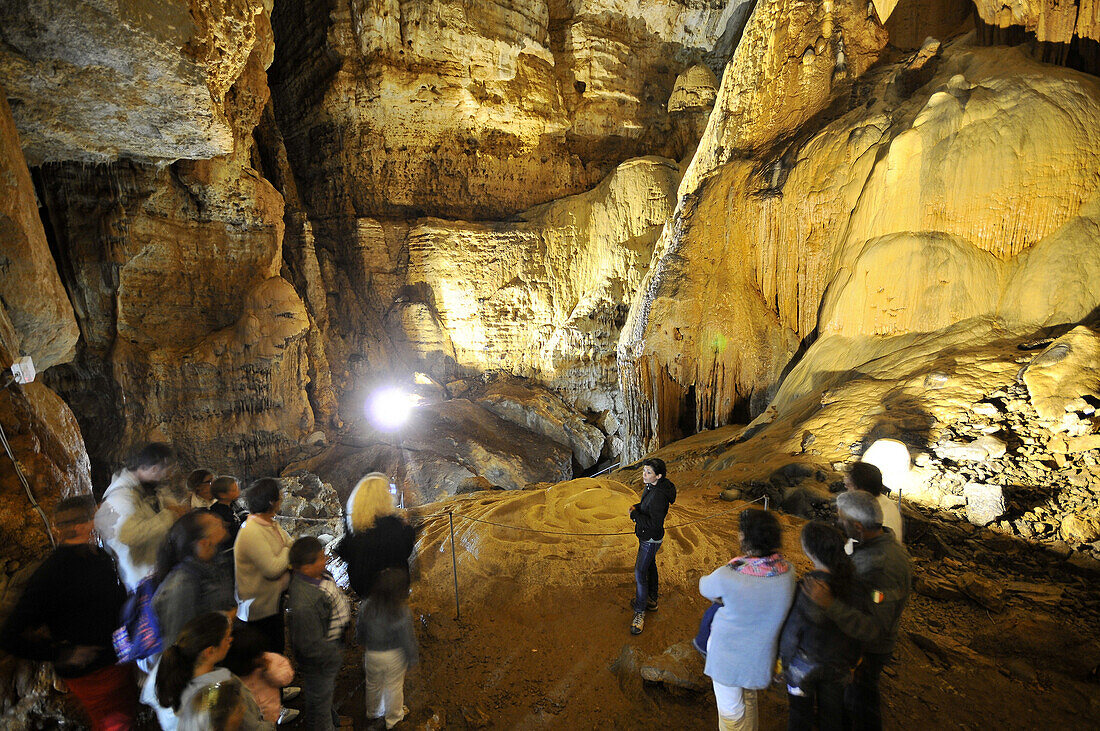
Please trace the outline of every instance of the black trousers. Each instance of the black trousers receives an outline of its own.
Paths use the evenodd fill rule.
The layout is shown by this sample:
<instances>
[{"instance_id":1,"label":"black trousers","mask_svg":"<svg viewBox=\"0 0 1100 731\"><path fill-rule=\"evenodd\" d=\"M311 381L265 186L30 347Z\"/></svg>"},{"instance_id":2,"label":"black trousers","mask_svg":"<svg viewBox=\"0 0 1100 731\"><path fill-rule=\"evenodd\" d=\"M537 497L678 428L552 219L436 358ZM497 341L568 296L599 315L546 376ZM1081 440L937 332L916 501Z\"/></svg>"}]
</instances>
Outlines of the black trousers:
<instances>
[{"instance_id":1,"label":"black trousers","mask_svg":"<svg viewBox=\"0 0 1100 731\"><path fill-rule=\"evenodd\" d=\"M789 706L788 731L810 731L816 727L822 731L841 731L844 727L844 706L845 684L840 678L812 683L801 689L805 695L799 696L788 694Z\"/></svg>"},{"instance_id":2,"label":"black trousers","mask_svg":"<svg viewBox=\"0 0 1100 731\"><path fill-rule=\"evenodd\" d=\"M892 659L893 652L888 653L864 653L861 661L855 672L853 681L848 687L845 693L845 708L849 721L848 727L856 731L882 731L881 708L881 697L879 689L879 683L882 670Z\"/></svg>"}]
</instances>

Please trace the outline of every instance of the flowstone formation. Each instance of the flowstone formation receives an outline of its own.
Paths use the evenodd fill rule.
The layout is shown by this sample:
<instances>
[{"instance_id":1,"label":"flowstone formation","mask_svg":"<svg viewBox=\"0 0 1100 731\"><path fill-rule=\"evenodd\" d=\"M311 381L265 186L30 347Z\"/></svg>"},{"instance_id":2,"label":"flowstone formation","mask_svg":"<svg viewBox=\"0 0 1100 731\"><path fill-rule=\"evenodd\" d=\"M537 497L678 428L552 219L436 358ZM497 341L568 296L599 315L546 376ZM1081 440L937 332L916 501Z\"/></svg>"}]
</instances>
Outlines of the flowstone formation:
<instances>
[{"instance_id":1,"label":"flowstone formation","mask_svg":"<svg viewBox=\"0 0 1100 731\"><path fill-rule=\"evenodd\" d=\"M626 450L634 456L680 434L677 425L716 426L760 413L773 397L782 375L801 346L806 360L831 335L841 335L884 354L893 350L892 337L906 333L934 332L967 318L994 317L1009 327L1038 327L1076 321L1088 315L1100 300L1094 284L1100 259L1094 246L1099 128L1094 124L1100 93L1095 77L1038 63L1018 49L979 48L966 35L945 47L931 40L915 54L865 73L795 135L783 124L748 114L751 101L722 99L765 73L739 80L736 57L725 77L716 110L732 105L726 116L715 115L681 186L678 209L657 247L660 257L632 310L619 350L625 392L638 425ZM1051 134L1032 134L1037 119ZM796 83L780 74L774 85Z\"/></svg>"}]
</instances>

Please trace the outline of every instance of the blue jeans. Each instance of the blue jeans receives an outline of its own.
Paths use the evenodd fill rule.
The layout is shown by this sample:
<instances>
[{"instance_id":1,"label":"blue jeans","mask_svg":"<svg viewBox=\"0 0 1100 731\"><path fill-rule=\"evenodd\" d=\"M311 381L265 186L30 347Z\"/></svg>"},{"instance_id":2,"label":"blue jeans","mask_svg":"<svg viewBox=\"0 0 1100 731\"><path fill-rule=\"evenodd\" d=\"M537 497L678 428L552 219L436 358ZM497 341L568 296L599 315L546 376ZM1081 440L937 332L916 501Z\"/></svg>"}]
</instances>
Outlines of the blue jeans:
<instances>
[{"instance_id":1,"label":"blue jeans","mask_svg":"<svg viewBox=\"0 0 1100 731\"><path fill-rule=\"evenodd\" d=\"M644 612L648 601L656 602L658 598L658 574L656 566L656 555L662 543L639 539L639 547L636 559L635 570L636 593L633 608L636 613Z\"/></svg>"},{"instance_id":2,"label":"blue jeans","mask_svg":"<svg viewBox=\"0 0 1100 731\"><path fill-rule=\"evenodd\" d=\"M332 645L333 655L325 660L317 663L307 662L300 662L298 670L301 690L301 717L300 728L312 731L330 731L338 726L338 717L333 707L333 700L335 681L342 666L343 654L343 643L327 642Z\"/></svg>"}]
</instances>

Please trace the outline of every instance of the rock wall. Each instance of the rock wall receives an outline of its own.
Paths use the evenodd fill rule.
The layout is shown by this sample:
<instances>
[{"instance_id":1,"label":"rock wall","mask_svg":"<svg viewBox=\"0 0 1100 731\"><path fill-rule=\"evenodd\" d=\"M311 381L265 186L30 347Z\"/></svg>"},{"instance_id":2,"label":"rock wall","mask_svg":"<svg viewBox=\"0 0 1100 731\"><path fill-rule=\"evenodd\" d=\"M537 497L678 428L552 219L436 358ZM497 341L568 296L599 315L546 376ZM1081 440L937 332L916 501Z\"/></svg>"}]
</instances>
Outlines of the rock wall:
<instances>
[{"instance_id":1,"label":"rock wall","mask_svg":"<svg viewBox=\"0 0 1100 731\"><path fill-rule=\"evenodd\" d=\"M44 521L60 498L91 492L89 460L77 421L68 405L39 379L26 385L9 384L10 366L19 356L30 355L39 371L72 358L78 335L77 324L53 260L39 215L31 178L6 99L0 93L0 385L0 427L4 436L4 449L0 451L0 585L0 622L4 621L30 572L38 565L36 559L51 548L48 528ZM13 728L12 705L21 700L17 708L35 703L49 687L50 675L35 665L0 654L0 723ZM10 460L15 459L27 483L23 483Z\"/></svg>"},{"instance_id":2,"label":"rock wall","mask_svg":"<svg viewBox=\"0 0 1100 731\"><path fill-rule=\"evenodd\" d=\"M95 162L124 158L147 161L183 158L206 158L229 153L233 148L233 134L223 106L226 93L240 75L262 32L255 19L270 11L269 0L139 0L119 3L88 0L58 3L41 0L4 0L0 5L0 39L0 78L4 79L29 162L33 165L48 161L77 160Z\"/></svg>"},{"instance_id":3,"label":"rock wall","mask_svg":"<svg viewBox=\"0 0 1100 731\"><path fill-rule=\"evenodd\" d=\"M309 319L299 295L282 278L283 197L252 167L255 150L252 135L268 99L265 68L273 56L273 39L262 6L233 6L247 17L250 31L234 30L219 10L217 22L203 24L206 53L235 60L229 67L207 62L207 78L230 136L229 154L207 160L185 160L169 165L122 161L93 166L54 162L41 167L41 187L58 253L59 264L83 331L79 356L73 364L51 371L48 379L76 408L83 420L99 486L133 444L154 438L174 442L188 463L201 463L247 476L274 471L296 454L301 440L315 429L310 393Z\"/></svg>"},{"instance_id":4,"label":"rock wall","mask_svg":"<svg viewBox=\"0 0 1100 731\"><path fill-rule=\"evenodd\" d=\"M1093 202L1097 191L1095 106L1100 96L1094 77L1040 63L1019 49L982 49L960 39L943 52L935 41L913 54L863 74L855 83L820 92L820 103L803 110L797 133L787 117L750 114L767 89L806 84L817 89L836 81L838 63L830 74L812 71L819 58L802 39L762 51L753 65L741 64L740 53L753 38L780 38L767 30L786 26L799 12L780 3L758 5L725 78L706 134L682 184L677 211L658 246L659 255L620 342L622 380L635 424L627 451L634 456L685 432L759 414L799 348L829 333L877 337L935 330L969 317L995 316L1012 325L1076 321L1096 307ZM853 27L838 22L845 49L865 47L865 69L878 41L858 43L848 38L881 38L873 23L852 11ZM792 59L802 47L802 64L776 72L767 58ZM1065 278L1082 284L1071 288L1039 284ZM1034 135L1037 119L1049 133Z\"/></svg>"},{"instance_id":5,"label":"rock wall","mask_svg":"<svg viewBox=\"0 0 1100 731\"><path fill-rule=\"evenodd\" d=\"M740 30L748 3L606 0L491 2L360 0L348 3L314 0L276 5L273 19L280 50L271 74L277 117L308 213L316 219L351 213L381 217L496 218L593 187L625 159L651 153L679 159L686 149L665 106L678 73L703 60L720 70Z\"/></svg>"}]
</instances>

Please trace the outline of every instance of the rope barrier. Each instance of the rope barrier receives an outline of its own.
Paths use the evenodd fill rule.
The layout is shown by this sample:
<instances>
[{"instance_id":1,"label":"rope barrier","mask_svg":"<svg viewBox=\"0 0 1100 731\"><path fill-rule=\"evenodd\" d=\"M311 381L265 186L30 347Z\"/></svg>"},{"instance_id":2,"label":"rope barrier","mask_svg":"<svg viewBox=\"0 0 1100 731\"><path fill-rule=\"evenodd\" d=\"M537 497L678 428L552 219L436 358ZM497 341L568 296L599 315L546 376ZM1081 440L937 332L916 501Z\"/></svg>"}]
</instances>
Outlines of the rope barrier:
<instances>
[{"instance_id":1,"label":"rope barrier","mask_svg":"<svg viewBox=\"0 0 1100 731\"><path fill-rule=\"evenodd\" d=\"M517 531L537 533L547 535L582 537L610 537L635 535L634 531L612 532L582 532L550 531L522 526L510 525L477 518L459 513L453 513L455 517L461 518L469 521ZM741 510L740 506L728 510L669 526L665 526L665 531L673 530L703 522ZM418 517L422 519L429 519L451 515L453 511L443 511ZM764 501L766 507L768 500L766 495L745 503L750 504Z\"/></svg>"},{"instance_id":2,"label":"rope barrier","mask_svg":"<svg viewBox=\"0 0 1100 731\"><path fill-rule=\"evenodd\" d=\"M521 526L511 525L469 516L449 510L425 515L418 515L419 519L426 520L452 515L476 523L507 529L538 534L575 537L608 537L627 536L635 534L633 530L616 532L587 532L553 531ZM665 526L665 531L673 530L700 523L738 511L742 507L736 507L728 510L669 526ZM342 520L342 516L327 518L309 518L281 515L275 515L276 519L291 521L296 521L318 523L329 523ZM763 496L745 503L750 504L764 501L767 508L768 496Z\"/></svg>"}]
</instances>

